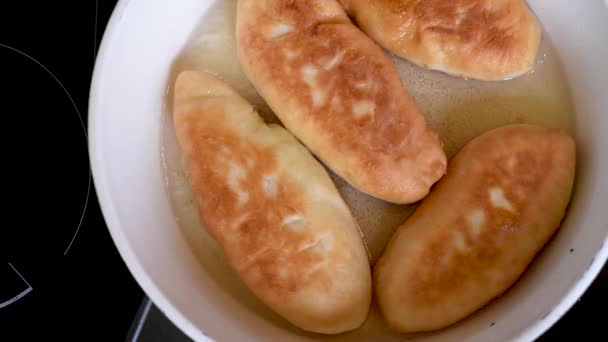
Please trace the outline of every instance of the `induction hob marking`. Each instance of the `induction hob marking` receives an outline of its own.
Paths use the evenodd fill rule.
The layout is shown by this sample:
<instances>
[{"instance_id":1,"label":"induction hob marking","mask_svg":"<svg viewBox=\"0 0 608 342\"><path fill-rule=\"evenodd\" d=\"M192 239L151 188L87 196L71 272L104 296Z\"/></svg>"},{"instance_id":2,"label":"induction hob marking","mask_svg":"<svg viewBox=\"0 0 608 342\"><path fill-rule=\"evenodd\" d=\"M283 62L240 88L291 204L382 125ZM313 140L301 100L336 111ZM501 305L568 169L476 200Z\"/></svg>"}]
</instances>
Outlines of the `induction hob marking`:
<instances>
[{"instance_id":1,"label":"induction hob marking","mask_svg":"<svg viewBox=\"0 0 608 342\"><path fill-rule=\"evenodd\" d=\"M49 69L40 62L28 54L20 50L10 46L0 43L0 47L2 47L17 53L29 59L38 65L48 73L62 88L72 104L74 109L78 116L83 132L86 141L88 141L88 137L84 123L81 115L75 102L65 86L62 83ZM89 172L87 190L86 198L80 219L74 234L70 242L64 252L64 256L66 255L74 242L79 232L81 226L84 219L85 213L88 205L91 187L91 170L89 165Z\"/></svg>"},{"instance_id":2,"label":"induction hob marking","mask_svg":"<svg viewBox=\"0 0 608 342\"><path fill-rule=\"evenodd\" d=\"M10 262L8 264L13 270L22 280L28 287L28 288L23 291L16 296L2 303L0 303L0 309L12 304L22 298L33 290L31 286L27 281Z\"/></svg>"}]
</instances>

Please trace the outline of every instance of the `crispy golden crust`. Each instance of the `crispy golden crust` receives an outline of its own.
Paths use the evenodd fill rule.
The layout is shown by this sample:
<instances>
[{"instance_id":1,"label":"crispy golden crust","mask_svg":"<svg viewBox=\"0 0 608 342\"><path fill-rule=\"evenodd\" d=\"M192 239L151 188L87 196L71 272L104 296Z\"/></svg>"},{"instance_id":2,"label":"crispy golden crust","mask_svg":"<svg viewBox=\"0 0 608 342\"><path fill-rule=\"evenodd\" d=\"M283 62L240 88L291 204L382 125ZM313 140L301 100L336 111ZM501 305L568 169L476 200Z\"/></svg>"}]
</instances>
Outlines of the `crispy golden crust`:
<instances>
[{"instance_id":1,"label":"crispy golden crust","mask_svg":"<svg viewBox=\"0 0 608 342\"><path fill-rule=\"evenodd\" d=\"M266 304L295 325L307 330L324 333L338 333L356 328L365 321L369 308L371 295L371 277L368 257L355 221L324 169L303 146L281 127L264 123L249 104L225 84L207 74L187 71L179 75L175 88L174 122L178 141L184 153L204 226L221 245L229 262L250 289Z\"/></svg>"},{"instance_id":2,"label":"crispy golden crust","mask_svg":"<svg viewBox=\"0 0 608 342\"><path fill-rule=\"evenodd\" d=\"M369 0L340 0L349 13L353 15L362 29L381 45L399 56L425 68L443 71L453 75L485 80L501 80L516 77L528 71L533 67L539 47L541 34L540 24L523 0L375 0L372 5Z\"/></svg>"},{"instance_id":3,"label":"crispy golden crust","mask_svg":"<svg viewBox=\"0 0 608 342\"><path fill-rule=\"evenodd\" d=\"M413 215L396 232L374 269L374 286L383 315L390 326L400 332L428 331L446 327L474 312L505 291L520 277L534 257L557 229L564 214L571 195L575 166L575 142L563 131L522 125L514 125L491 131L473 140L450 163L447 176L442 179Z\"/></svg>"},{"instance_id":4,"label":"crispy golden crust","mask_svg":"<svg viewBox=\"0 0 608 342\"><path fill-rule=\"evenodd\" d=\"M430 186L443 176L446 166L446 159L438 137L427 125L417 106L404 88L394 65L382 50L353 25L335 0L296 1L280 0L255 1L251 0L240 0L237 17L237 42L240 59L249 78L287 128L330 168L360 190L378 198L397 203L411 203L427 195Z\"/></svg>"}]
</instances>

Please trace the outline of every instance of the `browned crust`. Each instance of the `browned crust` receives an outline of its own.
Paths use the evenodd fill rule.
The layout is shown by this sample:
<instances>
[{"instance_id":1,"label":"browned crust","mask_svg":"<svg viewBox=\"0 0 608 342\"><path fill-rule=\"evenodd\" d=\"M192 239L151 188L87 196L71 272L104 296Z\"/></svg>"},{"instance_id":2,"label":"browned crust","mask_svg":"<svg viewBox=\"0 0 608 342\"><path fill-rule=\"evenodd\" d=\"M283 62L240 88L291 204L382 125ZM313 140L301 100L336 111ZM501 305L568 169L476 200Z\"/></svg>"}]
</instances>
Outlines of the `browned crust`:
<instances>
[{"instance_id":1,"label":"browned crust","mask_svg":"<svg viewBox=\"0 0 608 342\"><path fill-rule=\"evenodd\" d=\"M179 75L175 87L174 120L177 138L185 157L199 209L201 221L212 237L219 242L230 264L244 282L262 301L301 329L325 333L337 333L353 329L363 324L369 309L371 293L371 279L368 257L355 221L324 169L297 140L282 128L275 125L267 126L247 102L221 81L207 74L187 71Z\"/></svg>"},{"instance_id":2,"label":"browned crust","mask_svg":"<svg viewBox=\"0 0 608 342\"><path fill-rule=\"evenodd\" d=\"M486 80L501 80L516 77L528 71L533 67L540 43L541 31L539 22L523 0L377 0L372 7L367 0L341 0L341 2L357 20L362 29L381 45L398 55L422 67L446 72L453 75Z\"/></svg>"},{"instance_id":3,"label":"browned crust","mask_svg":"<svg viewBox=\"0 0 608 342\"><path fill-rule=\"evenodd\" d=\"M408 332L435 330L449 326L477 310L505 291L520 277L534 257L558 228L570 198L574 178L575 158L575 145L573 140L561 130L522 125L514 125L493 130L473 140L450 163L448 174L422 203L413 216L398 229L374 269L374 284L383 314L390 326L397 331ZM473 220L482 223L475 229Z\"/></svg>"},{"instance_id":4,"label":"browned crust","mask_svg":"<svg viewBox=\"0 0 608 342\"><path fill-rule=\"evenodd\" d=\"M427 195L429 188L445 173L446 159L437 135L429 128L415 103L404 88L395 66L382 50L353 25L337 3L329 0L298 1L276 0L258 1L240 0L237 18L237 42L241 61L249 78L287 128L330 168L357 188L373 196L396 203L411 203Z\"/></svg>"}]
</instances>

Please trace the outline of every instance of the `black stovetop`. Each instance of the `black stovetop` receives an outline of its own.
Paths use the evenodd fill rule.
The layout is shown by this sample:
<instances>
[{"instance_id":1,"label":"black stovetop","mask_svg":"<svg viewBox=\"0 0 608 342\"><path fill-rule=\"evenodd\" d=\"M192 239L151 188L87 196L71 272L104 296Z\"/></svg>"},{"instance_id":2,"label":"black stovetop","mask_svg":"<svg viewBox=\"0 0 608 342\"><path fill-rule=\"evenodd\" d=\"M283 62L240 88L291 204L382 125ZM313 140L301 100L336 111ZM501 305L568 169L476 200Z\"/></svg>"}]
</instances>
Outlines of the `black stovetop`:
<instances>
[{"instance_id":1,"label":"black stovetop","mask_svg":"<svg viewBox=\"0 0 608 342\"><path fill-rule=\"evenodd\" d=\"M1 1L0 6L0 69L2 128L1 141L3 181L3 216L0 240L0 341L25 341L42 331L47 340L87 340L94 332L95 340L120 341L125 339L144 294L131 276L113 244L102 217L90 178L86 133L89 88L97 47L115 1L79 1ZM96 6L98 20L96 28Z\"/></svg>"},{"instance_id":2,"label":"black stovetop","mask_svg":"<svg viewBox=\"0 0 608 342\"><path fill-rule=\"evenodd\" d=\"M90 178L86 139L88 94L95 56L106 24L117 1L113 0L86 0L66 2L3 2L0 6L0 70L2 90L2 138L4 192L3 226L0 234L0 340L21 341L42 331L46 339L63 341L82 340L121 341L188 341L143 294L118 254L104 223ZM541 341L608 336L604 328L605 316L601 312L608 304L608 268L605 269L589 290L560 322L542 337Z\"/></svg>"}]
</instances>

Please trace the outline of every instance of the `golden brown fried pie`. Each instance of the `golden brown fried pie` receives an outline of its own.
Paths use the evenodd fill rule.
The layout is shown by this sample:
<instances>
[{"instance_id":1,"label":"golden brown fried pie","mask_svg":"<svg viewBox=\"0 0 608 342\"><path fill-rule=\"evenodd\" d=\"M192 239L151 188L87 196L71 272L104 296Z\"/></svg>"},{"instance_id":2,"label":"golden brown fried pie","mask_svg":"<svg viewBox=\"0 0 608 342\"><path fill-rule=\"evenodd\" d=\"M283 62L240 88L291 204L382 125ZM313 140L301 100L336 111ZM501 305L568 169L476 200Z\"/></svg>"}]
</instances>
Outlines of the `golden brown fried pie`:
<instances>
[{"instance_id":1,"label":"golden brown fried pie","mask_svg":"<svg viewBox=\"0 0 608 342\"><path fill-rule=\"evenodd\" d=\"M359 190L381 199L397 203L410 203L421 199L428 193L429 189L445 172L446 158L437 135L431 131L413 100L406 91L394 65L384 51L352 24L344 11L335 0L240 0L238 4L237 23L237 41L239 56L245 72L259 92L287 128L325 164Z\"/></svg>"},{"instance_id":2,"label":"golden brown fried pie","mask_svg":"<svg viewBox=\"0 0 608 342\"><path fill-rule=\"evenodd\" d=\"M443 328L456 322L480 308L507 290L522 274L531 261L560 225L571 195L575 170L575 143L567 134L560 130L524 125L514 125L493 130L482 135L465 146L450 163L446 177L441 180L412 216L397 230L374 269L374 285L381 311L390 327L401 332L428 331Z\"/></svg>"},{"instance_id":3,"label":"golden brown fried pie","mask_svg":"<svg viewBox=\"0 0 608 342\"><path fill-rule=\"evenodd\" d=\"M374 0L340 0L349 14L355 17L361 28L378 43L395 54L425 68L442 71L452 75L485 80L500 80L512 78L523 74L532 68L538 51L541 35L541 30L539 22L523 0Z\"/></svg>"},{"instance_id":4,"label":"golden brown fried pie","mask_svg":"<svg viewBox=\"0 0 608 342\"><path fill-rule=\"evenodd\" d=\"M280 126L265 124L251 106L223 82L205 73L186 71L178 76L175 87L174 119L176 134L187 164L203 225L222 247L230 264L244 282L264 303L295 325L306 330L323 333L338 333L357 328L364 322L369 311L371 296L371 275L368 255L356 223L322 165L292 136Z\"/></svg>"}]
</instances>

